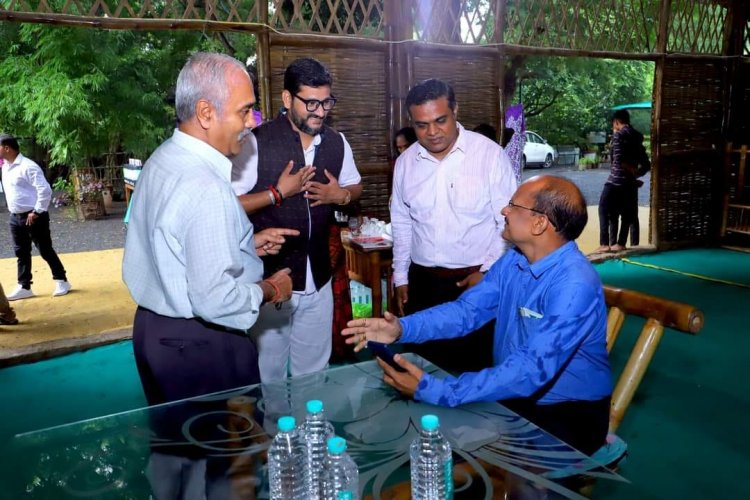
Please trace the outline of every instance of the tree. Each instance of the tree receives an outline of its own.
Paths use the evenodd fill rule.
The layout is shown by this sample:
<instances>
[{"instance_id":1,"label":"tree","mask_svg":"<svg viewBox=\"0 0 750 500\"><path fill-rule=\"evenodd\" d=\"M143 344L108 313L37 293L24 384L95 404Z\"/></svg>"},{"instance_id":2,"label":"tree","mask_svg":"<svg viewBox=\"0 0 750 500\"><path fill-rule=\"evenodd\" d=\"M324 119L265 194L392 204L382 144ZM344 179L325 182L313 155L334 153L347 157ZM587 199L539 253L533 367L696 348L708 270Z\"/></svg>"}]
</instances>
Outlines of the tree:
<instances>
[{"instance_id":1,"label":"tree","mask_svg":"<svg viewBox=\"0 0 750 500\"><path fill-rule=\"evenodd\" d=\"M5 48L6 57L0 63L4 83L0 88L0 129L35 141L49 149L50 164L57 165L85 166L100 162L102 156L123 151L141 157L147 156L170 132L174 124L174 108L170 100L178 72L190 54L199 50L232 51L243 60L254 51L255 41L253 36L231 33L216 37L193 31L161 32L113 31L79 28L64 28L30 24L1 23L0 28L0 42Z\"/></svg>"},{"instance_id":2,"label":"tree","mask_svg":"<svg viewBox=\"0 0 750 500\"><path fill-rule=\"evenodd\" d=\"M579 58L534 57L525 59L522 69L517 72L519 82L516 86L514 102L522 102L526 111L527 127L537 131L553 144L584 143L587 132L606 130L610 128L611 107L625 102L651 101L653 81L653 63L648 62Z\"/></svg>"}]
</instances>

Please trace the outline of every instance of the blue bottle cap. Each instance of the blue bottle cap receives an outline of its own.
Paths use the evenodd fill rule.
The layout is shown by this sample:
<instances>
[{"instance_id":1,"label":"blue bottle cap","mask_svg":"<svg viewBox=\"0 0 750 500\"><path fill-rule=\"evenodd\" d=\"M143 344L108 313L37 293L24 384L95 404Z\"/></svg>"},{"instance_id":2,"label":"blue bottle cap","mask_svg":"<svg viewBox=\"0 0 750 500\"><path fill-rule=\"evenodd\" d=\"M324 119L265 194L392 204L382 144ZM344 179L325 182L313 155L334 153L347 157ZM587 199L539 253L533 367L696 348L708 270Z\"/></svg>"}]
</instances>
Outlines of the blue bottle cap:
<instances>
[{"instance_id":1,"label":"blue bottle cap","mask_svg":"<svg viewBox=\"0 0 750 500\"><path fill-rule=\"evenodd\" d=\"M328 452L335 455L340 454L346 451L347 447L345 439L335 436L328 440L327 444Z\"/></svg>"},{"instance_id":2,"label":"blue bottle cap","mask_svg":"<svg viewBox=\"0 0 750 500\"><path fill-rule=\"evenodd\" d=\"M436 430L439 426L439 420L437 416L429 414L422 416L421 421L422 428L426 430L431 431Z\"/></svg>"},{"instance_id":3,"label":"blue bottle cap","mask_svg":"<svg viewBox=\"0 0 750 500\"><path fill-rule=\"evenodd\" d=\"M295 418L291 416L285 416L278 419L277 425L280 432L290 432L295 428L296 424Z\"/></svg>"},{"instance_id":4,"label":"blue bottle cap","mask_svg":"<svg viewBox=\"0 0 750 500\"><path fill-rule=\"evenodd\" d=\"M319 400L309 400L306 404L306 408L308 413L318 413L322 411L323 411L323 402Z\"/></svg>"}]
</instances>

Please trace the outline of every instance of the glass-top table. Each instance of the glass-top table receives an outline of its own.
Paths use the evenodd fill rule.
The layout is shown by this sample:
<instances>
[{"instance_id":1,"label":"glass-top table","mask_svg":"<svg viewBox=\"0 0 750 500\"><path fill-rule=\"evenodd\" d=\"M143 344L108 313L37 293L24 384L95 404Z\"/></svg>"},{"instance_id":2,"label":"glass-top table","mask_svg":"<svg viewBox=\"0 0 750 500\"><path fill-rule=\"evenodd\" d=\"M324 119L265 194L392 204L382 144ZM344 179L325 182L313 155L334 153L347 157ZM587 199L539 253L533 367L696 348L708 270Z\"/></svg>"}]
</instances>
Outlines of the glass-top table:
<instances>
[{"instance_id":1,"label":"glass-top table","mask_svg":"<svg viewBox=\"0 0 750 500\"><path fill-rule=\"evenodd\" d=\"M418 434L420 417L428 412L440 416L441 428L454 449L455 498L577 498L577 494L565 488L565 482L554 478L578 473L604 480L625 481L621 478L497 403L476 403L454 408L443 408L407 399L382 382L382 370L371 360L273 384L257 385L84 421L16 436L6 454L1 474L4 498L245 498L269 498L265 454L279 416L290 414L303 421L307 399L321 399L337 434L347 439L349 453L358 464L363 498L409 498L409 445ZM429 373L443 373L438 368L414 354L405 355Z\"/></svg>"}]
</instances>

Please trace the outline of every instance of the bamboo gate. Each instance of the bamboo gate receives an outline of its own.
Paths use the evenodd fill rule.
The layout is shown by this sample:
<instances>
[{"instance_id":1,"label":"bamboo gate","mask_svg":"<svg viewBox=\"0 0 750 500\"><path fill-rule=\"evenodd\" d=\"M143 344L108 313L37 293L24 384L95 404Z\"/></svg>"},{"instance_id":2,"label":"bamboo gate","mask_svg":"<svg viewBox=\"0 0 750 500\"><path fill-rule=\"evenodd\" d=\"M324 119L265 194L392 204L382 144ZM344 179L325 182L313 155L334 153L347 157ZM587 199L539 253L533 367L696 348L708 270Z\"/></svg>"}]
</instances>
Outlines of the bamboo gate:
<instances>
[{"instance_id":1,"label":"bamboo gate","mask_svg":"<svg viewBox=\"0 0 750 500\"><path fill-rule=\"evenodd\" d=\"M108 29L240 31L256 34L262 112L268 118L279 108L284 69L289 62L301 56L314 56L327 64L333 76L335 93L342 104L332 114L333 125L347 135L364 178L363 212L387 218L392 133L408 122L404 101L411 83L433 76L453 83L461 111L461 121L468 129L483 121L501 125L506 98L514 92L515 72L526 56L539 55L647 60L655 63L652 136L651 240L660 249L718 243L724 230L728 192L734 192L731 162L725 162L726 143L750 144L750 77L750 7L742 0L6 0L2 1L1 20Z\"/></svg>"}]
</instances>

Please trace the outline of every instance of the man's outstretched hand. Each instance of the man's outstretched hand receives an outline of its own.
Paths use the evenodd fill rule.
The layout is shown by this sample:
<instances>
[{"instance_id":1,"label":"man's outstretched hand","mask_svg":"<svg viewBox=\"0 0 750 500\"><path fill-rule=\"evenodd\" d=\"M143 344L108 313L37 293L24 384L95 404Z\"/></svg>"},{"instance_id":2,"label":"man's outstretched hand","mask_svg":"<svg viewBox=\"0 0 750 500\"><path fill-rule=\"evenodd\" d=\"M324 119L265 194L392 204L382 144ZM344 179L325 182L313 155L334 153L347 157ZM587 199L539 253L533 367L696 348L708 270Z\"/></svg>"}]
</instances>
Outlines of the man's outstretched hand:
<instances>
[{"instance_id":1,"label":"man's outstretched hand","mask_svg":"<svg viewBox=\"0 0 750 500\"><path fill-rule=\"evenodd\" d=\"M365 348L368 340L389 344L395 341L401 336L402 328L398 318L389 312L385 312L384 318L362 318L349 321L346 328L340 333L348 338L344 341L348 344L354 344L354 351L357 352Z\"/></svg>"}]
</instances>

